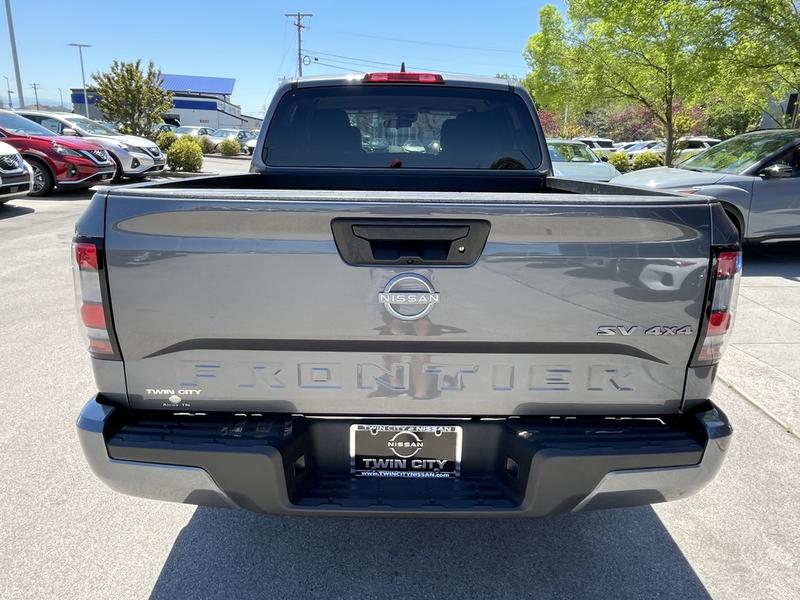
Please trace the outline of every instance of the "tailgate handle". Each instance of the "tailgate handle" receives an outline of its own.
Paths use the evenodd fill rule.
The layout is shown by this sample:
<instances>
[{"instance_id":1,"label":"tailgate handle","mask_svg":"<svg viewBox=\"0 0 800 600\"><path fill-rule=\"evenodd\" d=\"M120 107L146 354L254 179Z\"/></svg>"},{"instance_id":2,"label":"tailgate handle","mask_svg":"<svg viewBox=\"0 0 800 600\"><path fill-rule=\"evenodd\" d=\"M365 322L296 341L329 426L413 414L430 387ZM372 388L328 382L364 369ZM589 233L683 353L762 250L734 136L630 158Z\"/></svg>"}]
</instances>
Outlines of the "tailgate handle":
<instances>
[{"instance_id":1,"label":"tailgate handle","mask_svg":"<svg viewBox=\"0 0 800 600\"><path fill-rule=\"evenodd\" d=\"M359 266L384 265L431 265L464 266L474 264L482 253L490 228L489 222L484 220L398 219L333 219L332 224L333 236L340 254L347 264Z\"/></svg>"}]
</instances>

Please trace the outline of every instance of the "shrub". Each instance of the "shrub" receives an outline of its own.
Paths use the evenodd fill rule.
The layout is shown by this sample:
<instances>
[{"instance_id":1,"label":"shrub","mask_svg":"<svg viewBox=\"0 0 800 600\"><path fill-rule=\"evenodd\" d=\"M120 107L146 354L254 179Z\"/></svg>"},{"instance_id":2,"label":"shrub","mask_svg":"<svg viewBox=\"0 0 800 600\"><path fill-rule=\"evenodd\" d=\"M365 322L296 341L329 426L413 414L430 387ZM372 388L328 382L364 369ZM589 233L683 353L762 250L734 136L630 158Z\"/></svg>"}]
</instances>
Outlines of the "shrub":
<instances>
[{"instance_id":1,"label":"shrub","mask_svg":"<svg viewBox=\"0 0 800 600\"><path fill-rule=\"evenodd\" d=\"M632 167L633 170L637 170L655 167L663 165L663 156L655 152L649 151L645 151L635 156L633 160Z\"/></svg>"},{"instance_id":2,"label":"shrub","mask_svg":"<svg viewBox=\"0 0 800 600\"><path fill-rule=\"evenodd\" d=\"M219 144L219 149L222 155L227 156L235 156L241 153L241 146L239 142L235 139L231 138L227 138Z\"/></svg>"},{"instance_id":3,"label":"shrub","mask_svg":"<svg viewBox=\"0 0 800 600\"><path fill-rule=\"evenodd\" d=\"M172 145L178 138L176 134L170 131L164 131L159 133L156 139L156 143L163 152L167 152Z\"/></svg>"},{"instance_id":4,"label":"shrub","mask_svg":"<svg viewBox=\"0 0 800 600\"><path fill-rule=\"evenodd\" d=\"M200 144L190 136L183 136L175 141L171 146L167 152L166 160L170 169L175 170L191 172L199 172L202 166L203 156Z\"/></svg>"},{"instance_id":5,"label":"shrub","mask_svg":"<svg viewBox=\"0 0 800 600\"><path fill-rule=\"evenodd\" d=\"M611 152L608 157L608 162L617 169L620 173L624 173L630 170L630 164L627 155L623 152Z\"/></svg>"},{"instance_id":6,"label":"shrub","mask_svg":"<svg viewBox=\"0 0 800 600\"><path fill-rule=\"evenodd\" d=\"M212 154L215 150L215 146L208 136L199 136L198 140L203 154Z\"/></svg>"}]
</instances>

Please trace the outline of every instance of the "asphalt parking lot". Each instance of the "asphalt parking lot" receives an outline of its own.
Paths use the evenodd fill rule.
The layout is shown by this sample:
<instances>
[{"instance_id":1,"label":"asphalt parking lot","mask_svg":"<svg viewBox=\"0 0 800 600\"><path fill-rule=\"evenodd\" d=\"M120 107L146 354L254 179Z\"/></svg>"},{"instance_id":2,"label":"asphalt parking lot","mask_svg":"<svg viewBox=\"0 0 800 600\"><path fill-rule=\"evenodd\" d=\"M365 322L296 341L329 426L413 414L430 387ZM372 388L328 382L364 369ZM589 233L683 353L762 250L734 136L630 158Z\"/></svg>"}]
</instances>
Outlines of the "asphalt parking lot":
<instances>
[{"instance_id":1,"label":"asphalt parking lot","mask_svg":"<svg viewBox=\"0 0 800 600\"><path fill-rule=\"evenodd\" d=\"M266 517L243 512L168 504L118 495L98 483L84 463L74 429L76 415L95 387L77 330L68 250L74 221L87 204L90 193L72 193L41 200L27 199L0 206L0 426L0 598L364 598L387 597L451 598L771 598L800 599L800 313L800 244L782 244L748 249L734 338L722 365L714 399L727 412L735 427L735 439L720 475L704 492L686 500L657 506L564 516L539 520L363 520ZM248 162L220 160L220 169L245 170Z\"/></svg>"}]
</instances>

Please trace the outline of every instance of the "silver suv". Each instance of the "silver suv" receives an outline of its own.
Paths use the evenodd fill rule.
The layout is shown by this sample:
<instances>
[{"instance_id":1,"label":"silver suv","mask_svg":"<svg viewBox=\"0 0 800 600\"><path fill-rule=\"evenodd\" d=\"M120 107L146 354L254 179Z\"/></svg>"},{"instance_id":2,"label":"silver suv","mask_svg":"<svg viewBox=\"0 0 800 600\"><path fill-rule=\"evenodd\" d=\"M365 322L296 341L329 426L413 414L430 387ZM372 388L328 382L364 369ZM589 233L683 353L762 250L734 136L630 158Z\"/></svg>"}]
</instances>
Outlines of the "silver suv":
<instances>
[{"instance_id":1,"label":"silver suv","mask_svg":"<svg viewBox=\"0 0 800 600\"><path fill-rule=\"evenodd\" d=\"M145 138L123 134L108 126L79 115L70 113L18 110L17 114L38 123L59 135L83 137L100 144L109 152L117 167L114 181L118 181L124 177L135 179L142 179L149 173L163 170L165 166L165 156L155 143Z\"/></svg>"}]
</instances>

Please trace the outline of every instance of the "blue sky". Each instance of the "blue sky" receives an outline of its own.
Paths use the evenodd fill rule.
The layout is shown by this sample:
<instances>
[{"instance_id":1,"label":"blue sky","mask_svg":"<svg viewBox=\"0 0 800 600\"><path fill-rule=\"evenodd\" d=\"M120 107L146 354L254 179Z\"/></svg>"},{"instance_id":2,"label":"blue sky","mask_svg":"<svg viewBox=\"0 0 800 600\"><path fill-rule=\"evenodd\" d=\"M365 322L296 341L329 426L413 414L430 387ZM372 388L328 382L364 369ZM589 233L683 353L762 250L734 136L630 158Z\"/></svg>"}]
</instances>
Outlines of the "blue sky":
<instances>
[{"instance_id":1,"label":"blue sky","mask_svg":"<svg viewBox=\"0 0 800 600\"><path fill-rule=\"evenodd\" d=\"M296 74L296 31L284 13L299 11L314 14L303 33L305 54L319 60L304 69L306 74L392 69L383 65L364 62L397 64L404 59L408 66L434 70L489 75L501 72L524 75L527 69L521 54L528 37L537 30L539 9L545 2L530 0L505 0L501 2L409 0L398 2L339 0L294 0L290 2L271 0L70 0L11 0L26 104L33 103L32 82L40 83L39 97L58 102L60 87L67 102L70 87L81 87L77 49L65 46L69 41L93 44L84 54L88 82L90 73L108 68L112 60L152 59L163 72L236 78L233 98L248 114L259 114L274 90L279 78ZM0 2L0 92L7 101L5 74L16 90L4 9Z\"/></svg>"}]
</instances>

